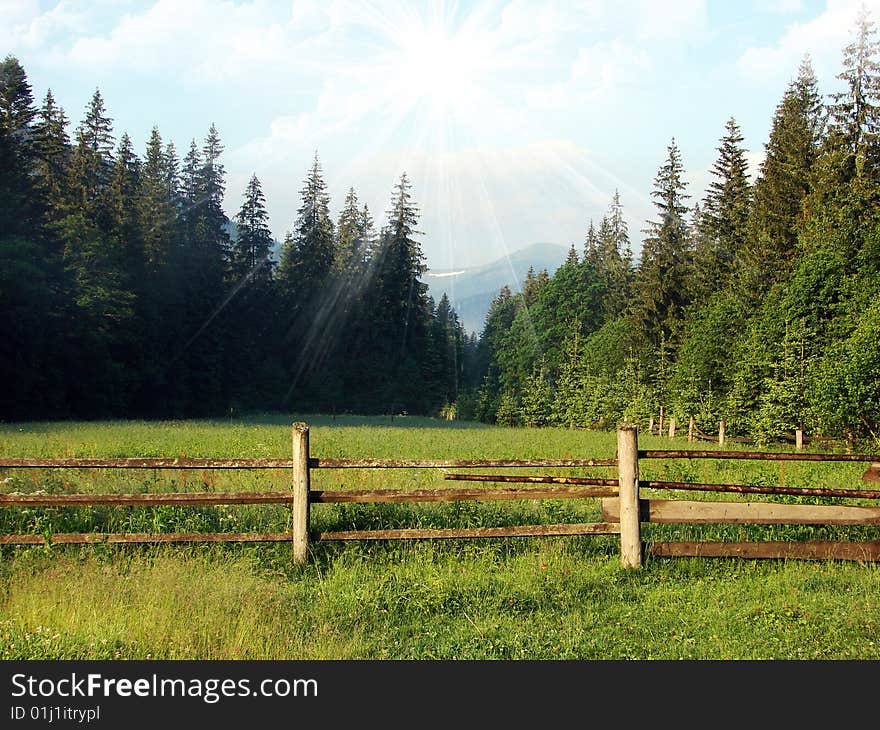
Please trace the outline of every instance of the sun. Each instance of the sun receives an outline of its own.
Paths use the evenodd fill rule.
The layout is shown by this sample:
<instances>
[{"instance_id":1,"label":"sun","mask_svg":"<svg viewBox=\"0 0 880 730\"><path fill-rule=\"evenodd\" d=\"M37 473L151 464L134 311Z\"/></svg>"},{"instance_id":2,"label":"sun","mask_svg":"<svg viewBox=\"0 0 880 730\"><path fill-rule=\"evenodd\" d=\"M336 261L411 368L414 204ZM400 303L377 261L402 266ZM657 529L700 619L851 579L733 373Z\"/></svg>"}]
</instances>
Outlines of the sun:
<instances>
[{"instance_id":1,"label":"sun","mask_svg":"<svg viewBox=\"0 0 880 730\"><path fill-rule=\"evenodd\" d=\"M391 56L388 60L389 76L392 80L389 90L399 103L413 110L418 110L432 118L462 116L472 112L483 97L492 61L486 34L466 25L457 27L449 17L440 16L432 18L415 18L397 28Z\"/></svg>"},{"instance_id":2,"label":"sun","mask_svg":"<svg viewBox=\"0 0 880 730\"><path fill-rule=\"evenodd\" d=\"M465 110L469 103L473 101L483 68L478 50L466 36L456 35L451 36L445 28L427 28L407 39L400 47L401 76L400 83L413 103L423 103L434 113L452 113Z\"/></svg>"}]
</instances>

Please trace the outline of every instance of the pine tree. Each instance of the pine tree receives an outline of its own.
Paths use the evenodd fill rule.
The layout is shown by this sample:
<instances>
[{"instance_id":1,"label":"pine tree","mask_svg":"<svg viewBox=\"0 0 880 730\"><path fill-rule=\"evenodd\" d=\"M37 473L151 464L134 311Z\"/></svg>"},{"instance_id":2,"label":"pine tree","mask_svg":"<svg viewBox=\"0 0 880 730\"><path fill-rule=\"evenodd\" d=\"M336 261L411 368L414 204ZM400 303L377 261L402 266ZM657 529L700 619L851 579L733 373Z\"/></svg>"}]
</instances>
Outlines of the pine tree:
<instances>
[{"instance_id":1,"label":"pine tree","mask_svg":"<svg viewBox=\"0 0 880 730\"><path fill-rule=\"evenodd\" d=\"M550 420L553 402L553 394L548 374L543 362L537 364L526 381L523 391L521 410L521 419L524 425L531 427L540 427L548 425Z\"/></svg>"},{"instance_id":2,"label":"pine tree","mask_svg":"<svg viewBox=\"0 0 880 730\"><path fill-rule=\"evenodd\" d=\"M169 188L168 160L158 128L154 126L149 139L143 166L142 184L138 204L138 210L144 235L143 254L143 263L151 273L168 264L172 259L177 214Z\"/></svg>"},{"instance_id":3,"label":"pine tree","mask_svg":"<svg viewBox=\"0 0 880 730\"><path fill-rule=\"evenodd\" d=\"M233 280L238 282L251 281L265 283L271 278L272 264L271 258L272 242L272 235L268 224L269 220L265 205L265 198L256 174L253 174L248 183L241 208L235 218L238 234L233 246L231 259Z\"/></svg>"},{"instance_id":4,"label":"pine tree","mask_svg":"<svg viewBox=\"0 0 880 730\"><path fill-rule=\"evenodd\" d=\"M66 128L69 122L63 109L56 105L52 92L48 90L38 114L36 126L37 182L43 201L46 222L56 222L63 216L68 204L67 197L67 184L71 154L69 137Z\"/></svg>"},{"instance_id":5,"label":"pine tree","mask_svg":"<svg viewBox=\"0 0 880 730\"><path fill-rule=\"evenodd\" d=\"M668 339L688 300L685 287L692 257L686 220L687 208L684 202L689 196L685 192L684 171L679 150L674 139L667 149L668 156L655 178L652 196L659 215L659 221L649 223L634 284L634 313L646 340L656 347L664 337Z\"/></svg>"},{"instance_id":6,"label":"pine tree","mask_svg":"<svg viewBox=\"0 0 880 730\"><path fill-rule=\"evenodd\" d=\"M329 209L329 196L319 160L316 152L311 167L300 192L301 202L289 240L290 245L284 252L279 274L291 282L291 289L296 291L300 306L304 306L317 293L332 269L335 255L334 228Z\"/></svg>"},{"instance_id":7,"label":"pine tree","mask_svg":"<svg viewBox=\"0 0 880 730\"><path fill-rule=\"evenodd\" d=\"M433 350L437 362L438 400L442 399L445 404L453 405L457 402L464 374L464 360L465 338L463 329L445 291L436 307L432 323Z\"/></svg>"},{"instance_id":8,"label":"pine tree","mask_svg":"<svg viewBox=\"0 0 880 730\"><path fill-rule=\"evenodd\" d=\"M373 287L372 316L376 318L381 338L380 351L383 359L380 392L387 408L394 412L401 409L416 412L430 409L431 392L426 383L425 372L427 366L428 331L431 314L426 285L421 279L425 271L424 258L416 236L421 235L418 230L419 210L412 198L412 185L404 172L394 187L390 208L387 212L387 224L380 236L378 262Z\"/></svg>"},{"instance_id":9,"label":"pine tree","mask_svg":"<svg viewBox=\"0 0 880 730\"><path fill-rule=\"evenodd\" d=\"M359 206L359 202L354 188L350 188L344 202L343 208L339 216L336 227L336 247L334 263L334 270L338 272L362 269L368 257L367 225L369 220L369 213L365 206L363 211Z\"/></svg>"},{"instance_id":10,"label":"pine tree","mask_svg":"<svg viewBox=\"0 0 880 730\"><path fill-rule=\"evenodd\" d=\"M271 257L273 239L269 228L265 197L256 174L252 174L244 194L241 207L234 219L237 227L237 235L232 247L231 268L234 285L228 320L230 324L227 339L232 355L227 365L229 387L235 396L237 405L248 407L265 407L271 404L272 376L272 349L269 345L273 340L272 262Z\"/></svg>"},{"instance_id":11,"label":"pine tree","mask_svg":"<svg viewBox=\"0 0 880 730\"><path fill-rule=\"evenodd\" d=\"M334 307L338 290L334 290L331 278L336 252L334 226L329 209L329 196L317 152L300 192L301 202L293 228L286 237L282 246L277 273L285 331L286 366L290 374L290 393L307 394L314 399L326 398L326 393L318 394L317 389L306 387L327 361L337 341L339 320L335 318ZM314 407L311 400L296 405Z\"/></svg>"},{"instance_id":12,"label":"pine tree","mask_svg":"<svg viewBox=\"0 0 880 730\"><path fill-rule=\"evenodd\" d=\"M163 156L163 160L166 179L167 194L169 199L176 208L180 194L180 164L174 143L170 141L166 144Z\"/></svg>"},{"instance_id":13,"label":"pine tree","mask_svg":"<svg viewBox=\"0 0 880 730\"><path fill-rule=\"evenodd\" d=\"M56 238L45 224L48 219L48 197L44 181L40 123L37 119L27 75L17 59L8 55L0 64L0 380L4 384L0 394L0 417L4 420L66 416L65 390L73 373L68 367L71 321L65 309L65 297L69 295Z\"/></svg>"},{"instance_id":14,"label":"pine tree","mask_svg":"<svg viewBox=\"0 0 880 730\"><path fill-rule=\"evenodd\" d=\"M74 210L80 211L88 220L97 222L103 217L99 202L101 195L109 180L112 168L112 152L114 144L111 119L107 116L100 90L95 90L83 120L76 129L76 142L71 163L71 183Z\"/></svg>"},{"instance_id":15,"label":"pine tree","mask_svg":"<svg viewBox=\"0 0 880 730\"><path fill-rule=\"evenodd\" d=\"M223 209L223 202L225 191L225 169L220 160L223 149L216 126L212 123L202 149L202 164L198 178L198 187L201 199L200 232L201 244L211 250L211 258L224 264L228 259L230 247L230 240L227 231L228 219Z\"/></svg>"},{"instance_id":16,"label":"pine tree","mask_svg":"<svg viewBox=\"0 0 880 730\"><path fill-rule=\"evenodd\" d=\"M856 39L844 49L843 71L836 77L845 83L846 90L832 95L832 102L828 107L830 118L830 139L832 146L845 151L847 158L845 169L857 177L862 177L867 163L872 167L877 164L880 149L880 67L877 56L880 51L880 43L875 39L876 31L866 9L862 7L856 19Z\"/></svg>"},{"instance_id":17,"label":"pine tree","mask_svg":"<svg viewBox=\"0 0 880 730\"><path fill-rule=\"evenodd\" d=\"M30 85L24 70L16 58L9 55L0 64L0 231L28 233L32 227L39 222L39 210L33 195L32 173L35 161L35 137L33 124L36 114Z\"/></svg>"},{"instance_id":18,"label":"pine tree","mask_svg":"<svg viewBox=\"0 0 880 730\"><path fill-rule=\"evenodd\" d=\"M735 262L746 242L748 235L747 227L751 201L751 194L745 150L742 146L743 136L735 119L731 117L725 125L726 134L722 137L718 150L719 154L711 173L717 178L711 182L702 207L694 256L693 298L703 303L716 291L726 286L734 269Z\"/></svg>"},{"instance_id":19,"label":"pine tree","mask_svg":"<svg viewBox=\"0 0 880 730\"><path fill-rule=\"evenodd\" d=\"M194 138L192 139L188 150L183 160L179 178L180 212L178 219L179 235L184 245L190 248L195 247L196 229L200 208L203 201L203 196L200 187L200 172L202 165L201 153Z\"/></svg>"},{"instance_id":20,"label":"pine tree","mask_svg":"<svg viewBox=\"0 0 880 730\"><path fill-rule=\"evenodd\" d=\"M128 134L124 132L120 139L115 156L111 177L106 190L106 205L109 222L109 233L108 244L117 249L119 259L125 271L126 288L132 288L135 284L140 285L142 272L143 244L142 231L138 214L138 199L141 189L141 163L134 151Z\"/></svg>"},{"instance_id":21,"label":"pine tree","mask_svg":"<svg viewBox=\"0 0 880 730\"><path fill-rule=\"evenodd\" d=\"M602 299L602 309L605 319L609 320L623 313L627 306L630 298L633 274L631 245L619 193L616 189L608 211L602 220L597 234L591 223L588 241L591 235L590 251L585 260L594 266L605 290Z\"/></svg>"},{"instance_id":22,"label":"pine tree","mask_svg":"<svg viewBox=\"0 0 880 730\"><path fill-rule=\"evenodd\" d=\"M184 161L181 185L183 199L182 222L182 238L177 269L183 316L179 322L182 342L174 363L175 372L169 372L165 380L173 384L180 394L178 399L190 413L207 415L226 411L228 407L227 357L235 357L225 349L226 333L229 329L227 303L229 240L227 229L229 221L223 209L223 199L225 191L225 171L220 159L223 149L216 126L211 124L200 152L194 141ZM167 180L167 171L162 172Z\"/></svg>"},{"instance_id":23,"label":"pine tree","mask_svg":"<svg viewBox=\"0 0 880 730\"><path fill-rule=\"evenodd\" d=\"M738 292L744 300L753 304L774 282L786 279L797 252L798 225L801 220L803 203L811 188L812 171L817 158L823 127L823 113L817 82L809 57L805 57L800 66L797 78L790 84L776 109L763 163L754 186L754 201L749 222L749 235L741 253L737 268Z\"/></svg>"},{"instance_id":24,"label":"pine tree","mask_svg":"<svg viewBox=\"0 0 880 730\"><path fill-rule=\"evenodd\" d=\"M500 405L502 388L500 380L501 369L500 358L506 336L510 329L514 320L519 297L515 297L508 286L503 286L490 305L479 340L475 368L484 375L479 390L479 403L476 416L481 421L494 422Z\"/></svg>"}]
</instances>

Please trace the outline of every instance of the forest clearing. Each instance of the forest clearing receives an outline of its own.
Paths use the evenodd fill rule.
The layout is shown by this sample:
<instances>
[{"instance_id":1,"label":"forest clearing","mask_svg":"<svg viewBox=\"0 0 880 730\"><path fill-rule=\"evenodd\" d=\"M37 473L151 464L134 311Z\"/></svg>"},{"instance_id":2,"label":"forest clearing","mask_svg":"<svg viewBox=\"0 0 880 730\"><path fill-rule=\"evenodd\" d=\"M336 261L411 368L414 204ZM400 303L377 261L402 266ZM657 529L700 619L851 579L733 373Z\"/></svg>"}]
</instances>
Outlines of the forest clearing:
<instances>
[{"instance_id":1,"label":"forest clearing","mask_svg":"<svg viewBox=\"0 0 880 730\"><path fill-rule=\"evenodd\" d=\"M312 542L305 565L293 564L290 544L3 546L0 654L3 658L100 659L551 659L877 659L878 572L875 563L724 558L659 558L648 553L640 571L622 569L618 535L395 541L369 540ZM299 418L310 424L312 454L319 458L454 459L609 459L615 457L615 433L555 428L510 428L413 417L269 416L237 420L7 424L0 431L3 457L58 458L189 457L283 458L290 453L290 424ZM2 508L2 533L230 531L289 530L290 510L284 505ZM599 498L415 504L313 504L312 527L320 531L409 528L463 528L602 521ZM286 471L5 470L3 493L121 493L272 491L288 488ZM644 461L641 479L864 489L865 463L694 461ZM877 526L644 524L646 540L877 540ZM311 488L329 490L428 489L446 486L443 469L315 469ZM640 444L650 449L687 448L686 439L640 435ZM614 475L597 467L553 469L553 475L577 478ZM774 499L820 505L824 498L793 496ZM536 468L523 471L539 476L551 470Z\"/></svg>"}]
</instances>

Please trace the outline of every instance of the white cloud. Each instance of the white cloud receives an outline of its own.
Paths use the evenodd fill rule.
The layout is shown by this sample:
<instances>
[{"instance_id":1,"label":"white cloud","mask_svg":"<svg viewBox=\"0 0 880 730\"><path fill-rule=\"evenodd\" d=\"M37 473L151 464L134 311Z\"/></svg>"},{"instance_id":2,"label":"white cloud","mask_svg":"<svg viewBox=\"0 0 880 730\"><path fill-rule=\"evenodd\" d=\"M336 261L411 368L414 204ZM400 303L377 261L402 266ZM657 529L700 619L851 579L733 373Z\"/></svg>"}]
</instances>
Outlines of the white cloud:
<instances>
[{"instance_id":1,"label":"white cloud","mask_svg":"<svg viewBox=\"0 0 880 730\"><path fill-rule=\"evenodd\" d=\"M875 20L880 18L880 0L828 0L825 9L812 20L791 24L777 44L769 46L751 47L745 50L737 62L737 68L743 78L756 85L778 85L795 77L800 62L805 54L810 54L815 69L820 80L824 77L830 81L839 71L843 48L852 41L855 22L859 8L864 5Z\"/></svg>"},{"instance_id":2,"label":"white cloud","mask_svg":"<svg viewBox=\"0 0 880 730\"><path fill-rule=\"evenodd\" d=\"M679 41L692 43L703 40L707 37L709 27L706 0L677 0L673 2L657 2L653 0L636 0L631 3L625 2L621 3L625 12L628 6L634 17L634 30L636 37L644 41L660 41L664 42Z\"/></svg>"},{"instance_id":3,"label":"white cloud","mask_svg":"<svg viewBox=\"0 0 880 730\"><path fill-rule=\"evenodd\" d=\"M537 86L528 91L527 99L535 108L570 109L597 102L604 97L618 93L631 93L631 86L649 83L653 77L655 68L649 53L645 48L631 45L619 38L580 49L570 68L566 79L542 86Z\"/></svg>"},{"instance_id":4,"label":"white cloud","mask_svg":"<svg viewBox=\"0 0 880 730\"><path fill-rule=\"evenodd\" d=\"M802 10L804 6L803 0L752 0L757 11L779 14L791 14L796 13Z\"/></svg>"},{"instance_id":5,"label":"white cloud","mask_svg":"<svg viewBox=\"0 0 880 730\"><path fill-rule=\"evenodd\" d=\"M288 17L278 16L275 6L261 1L239 4L228 1L192 0L182 3L171 0L158 0L144 12L124 14L107 34L84 34L75 40L65 55L68 62L77 66L94 69L112 67L118 70L181 72L191 79L215 82L244 77L258 69L271 71L271 64L285 57L294 34L301 25L313 33L317 22L312 12L303 12L300 2L294 5L295 12Z\"/></svg>"},{"instance_id":6,"label":"white cloud","mask_svg":"<svg viewBox=\"0 0 880 730\"><path fill-rule=\"evenodd\" d=\"M40 10L38 0L0 0L0 26L20 25L28 22L39 15Z\"/></svg>"}]
</instances>

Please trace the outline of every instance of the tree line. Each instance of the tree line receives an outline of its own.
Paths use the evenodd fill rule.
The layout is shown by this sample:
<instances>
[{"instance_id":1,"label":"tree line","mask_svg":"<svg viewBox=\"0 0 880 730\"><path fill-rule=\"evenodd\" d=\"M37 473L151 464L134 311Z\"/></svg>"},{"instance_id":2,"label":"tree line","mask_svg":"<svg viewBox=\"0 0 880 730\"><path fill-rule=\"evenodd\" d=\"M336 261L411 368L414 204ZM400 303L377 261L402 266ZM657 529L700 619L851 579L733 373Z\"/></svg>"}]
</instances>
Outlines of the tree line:
<instances>
[{"instance_id":1,"label":"tree line","mask_svg":"<svg viewBox=\"0 0 880 730\"><path fill-rule=\"evenodd\" d=\"M863 10L856 23L855 40L843 50L840 92L823 96L807 55L774 111L765 157L755 181L751 183L741 129L732 116L721 134L709 187L698 201L688 193L680 147L672 138L654 181L652 197L657 213L644 229L640 259L634 263L620 199L616 192L599 224L590 223L582 252L572 246L567 260L554 274L530 272L518 293L504 287L492 303L475 354L478 375L459 404L459 410L483 421L534 426L611 427L624 419L646 426L666 416L686 424L693 416L697 428L712 434L723 419L728 433L762 442L783 438L800 428L814 435L880 440L880 50L873 22Z\"/></svg>"},{"instance_id":2,"label":"tree line","mask_svg":"<svg viewBox=\"0 0 880 730\"><path fill-rule=\"evenodd\" d=\"M212 124L201 146L193 140L183 156L154 127L140 156L126 132L116 139L100 90L96 90L71 138L68 118L49 90L37 108L24 67L10 54L0 64L0 383L0 418L7 420L62 418L207 416L260 409L368 413L434 413L457 400L469 341L448 298L433 302L422 279L425 268L417 227L420 213L405 172L393 187L385 224L377 231L370 211L350 188L337 219L331 217L329 196L317 152L302 186L300 207L275 259L264 194L256 174L250 178L238 212L231 221L224 212L225 176L219 132Z\"/></svg>"},{"instance_id":3,"label":"tree line","mask_svg":"<svg viewBox=\"0 0 880 730\"><path fill-rule=\"evenodd\" d=\"M515 291L505 286L494 299L479 337L465 334L446 295L437 303L427 295L416 205L406 173L395 183L383 226L377 231L371 212L351 188L335 220L317 153L303 181L300 206L276 258L260 181L253 175L231 222L224 213L225 177L219 133L212 124L201 146L193 140L183 157L154 127L141 156L126 133L117 140L98 89L71 139L67 116L49 92L37 108L23 67L10 55L0 65L0 379L0 418L185 417L254 410L440 414L509 425L609 428L624 420L644 424L670 416L710 433L724 420L729 434L767 442L801 428L814 435L880 439L880 49L872 20L860 13L853 43L844 48L839 93L823 95L807 56L775 108L763 163L751 182L740 126L731 116L720 137L710 186L698 200L687 189L681 150L672 138L653 183L654 218L646 223L636 258L618 192L599 222L589 222L583 244L553 273L532 271Z\"/></svg>"}]
</instances>

